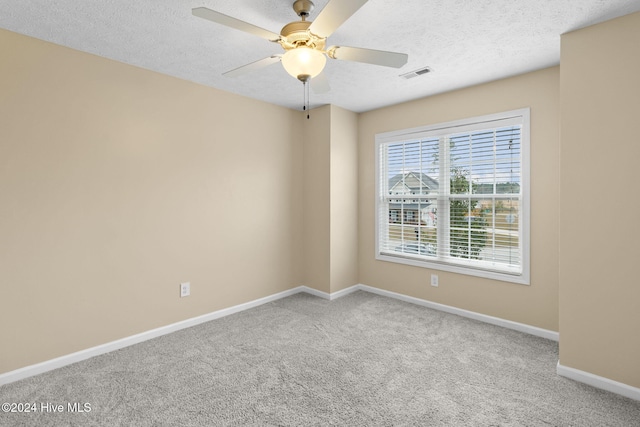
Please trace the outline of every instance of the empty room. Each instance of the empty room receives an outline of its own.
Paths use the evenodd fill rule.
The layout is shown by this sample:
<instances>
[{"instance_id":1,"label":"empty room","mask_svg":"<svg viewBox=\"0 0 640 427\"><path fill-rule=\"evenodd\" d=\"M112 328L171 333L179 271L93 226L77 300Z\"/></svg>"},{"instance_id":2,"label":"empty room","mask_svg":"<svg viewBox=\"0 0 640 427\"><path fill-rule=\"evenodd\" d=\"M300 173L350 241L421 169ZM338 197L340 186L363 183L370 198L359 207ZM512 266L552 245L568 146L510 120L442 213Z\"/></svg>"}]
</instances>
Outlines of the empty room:
<instances>
[{"instance_id":1,"label":"empty room","mask_svg":"<svg viewBox=\"0 0 640 427\"><path fill-rule=\"evenodd\" d=\"M640 283L633 267L639 261L635 162L640 156L640 0L476 1L293 0L91 1L0 0L0 426L121 425L210 425L640 426Z\"/></svg>"}]
</instances>

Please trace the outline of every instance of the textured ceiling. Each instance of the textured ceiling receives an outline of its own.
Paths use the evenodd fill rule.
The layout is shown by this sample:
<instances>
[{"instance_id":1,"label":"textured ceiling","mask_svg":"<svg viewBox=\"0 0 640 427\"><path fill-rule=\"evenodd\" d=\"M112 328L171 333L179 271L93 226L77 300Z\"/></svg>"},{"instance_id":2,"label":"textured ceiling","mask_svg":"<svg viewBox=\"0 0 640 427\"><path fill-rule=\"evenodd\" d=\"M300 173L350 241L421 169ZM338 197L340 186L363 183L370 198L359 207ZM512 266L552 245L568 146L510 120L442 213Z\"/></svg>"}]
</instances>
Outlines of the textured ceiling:
<instances>
[{"instance_id":1,"label":"textured ceiling","mask_svg":"<svg viewBox=\"0 0 640 427\"><path fill-rule=\"evenodd\" d=\"M329 38L328 44L351 46L408 53L409 61L403 68L397 69L345 61L328 60L325 72L331 86L330 93L311 95L311 107L330 103L356 112L360 112L559 64L560 34L640 10L639 0L370 0ZM291 7L292 0L0 0L0 27L93 54L286 107L300 109L303 102L303 85L289 75L277 63L257 72L233 78L225 77L222 73L282 51L278 44L195 17L191 13L191 8L204 6L278 33L285 24L298 19ZM426 66L432 67L433 73L407 80L399 75ZM329 1L314 0L316 7L310 18L314 18Z\"/></svg>"}]
</instances>

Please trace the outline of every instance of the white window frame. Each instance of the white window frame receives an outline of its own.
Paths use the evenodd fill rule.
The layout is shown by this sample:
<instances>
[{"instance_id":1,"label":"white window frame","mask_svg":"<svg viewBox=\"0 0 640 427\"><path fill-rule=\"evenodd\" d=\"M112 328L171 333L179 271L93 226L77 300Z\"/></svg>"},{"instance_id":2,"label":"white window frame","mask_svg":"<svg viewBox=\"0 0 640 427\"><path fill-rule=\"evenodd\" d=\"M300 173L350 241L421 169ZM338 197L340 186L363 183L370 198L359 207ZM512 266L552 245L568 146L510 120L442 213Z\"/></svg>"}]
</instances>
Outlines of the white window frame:
<instances>
[{"instance_id":1,"label":"white window frame","mask_svg":"<svg viewBox=\"0 0 640 427\"><path fill-rule=\"evenodd\" d=\"M449 122L377 134L375 138L376 150L376 201L375 212L376 216L375 241L376 259L385 261L462 274L528 285L530 284L530 108L525 108L506 112L481 116ZM389 210L381 193L382 181L381 173L384 168L382 156L383 148L390 144L418 138L431 138L455 133L468 132L499 127L510 124L521 124L520 192L519 243L521 247L521 260L520 271L506 271L501 268L494 270L485 265L479 266L453 264L441 259L426 259L427 257L398 254L382 253L380 247L381 235L388 235L388 222ZM444 221L438 221L439 235L445 230L448 237L448 218ZM440 166L441 171L447 167L448 160L443 157ZM445 183L448 190L448 174Z\"/></svg>"}]
</instances>

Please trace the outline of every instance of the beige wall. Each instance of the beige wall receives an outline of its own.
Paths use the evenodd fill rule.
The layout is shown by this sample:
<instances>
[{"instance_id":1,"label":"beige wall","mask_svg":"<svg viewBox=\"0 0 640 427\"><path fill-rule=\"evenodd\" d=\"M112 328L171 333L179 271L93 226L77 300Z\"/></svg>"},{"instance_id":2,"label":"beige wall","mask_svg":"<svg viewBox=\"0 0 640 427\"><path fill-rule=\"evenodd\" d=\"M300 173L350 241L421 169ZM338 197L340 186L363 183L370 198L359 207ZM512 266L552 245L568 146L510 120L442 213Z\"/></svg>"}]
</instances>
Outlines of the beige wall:
<instances>
[{"instance_id":1,"label":"beige wall","mask_svg":"<svg viewBox=\"0 0 640 427\"><path fill-rule=\"evenodd\" d=\"M536 72L360 114L359 131L359 222L360 226L359 245L359 259L360 283L488 315L556 331L558 330L558 270L559 116L559 68L555 67ZM403 129L512 110L526 107L531 107L531 285L527 286L375 260L375 167L374 138L377 133ZM439 274L439 288L429 286L431 272Z\"/></svg>"},{"instance_id":2,"label":"beige wall","mask_svg":"<svg viewBox=\"0 0 640 427\"><path fill-rule=\"evenodd\" d=\"M358 114L333 106L331 112L331 143L330 166L331 174L330 181L331 195L330 204L331 226L330 232L331 240L330 254L331 266L331 279L330 292L336 292L354 285L358 283L358 145Z\"/></svg>"},{"instance_id":3,"label":"beige wall","mask_svg":"<svg viewBox=\"0 0 640 427\"><path fill-rule=\"evenodd\" d=\"M336 292L358 283L358 215L357 194L358 190L357 159L358 146L357 141L357 114L335 106L328 105L311 111L310 119L304 121L304 249L305 255L304 284L315 289L328 293Z\"/></svg>"},{"instance_id":4,"label":"beige wall","mask_svg":"<svg viewBox=\"0 0 640 427\"><path fill-rule=\"evenodd\" d=\"M640 157L640 12L562 36L561 75L561 130L560 297L560 364L585 371L640 388L640 283L638 272L640 230L637 214L640 210L640 202L637 196L638 170L637 162Z\"/></svg>"},{"instance_id":5,"label":"beige wall","mask_svg":"<svg viewBox=\"0 0 640 427\"><path fill-rule=\"evenodd\" d=\"M331 243L330 232L330 160L331 138L331 105L311 110L309 120L304 120L303 158L304 206L303 210L304 220L303 236L304 244L304 267L303 284L310 287L326 293L330 293L330 247Z\"/></svg>"},{"instance_id":6,"label":"beige wall","mask_svg":"<svg viewBox=\"0 0 640 427\"><path fill-rule=\"evenodd\" d=\"M300 113L237 96L0 30L0 237L0 323L2 330L0 373L42 361L288 289L302 283L302 132ZM179 282L191 281L191 297L179 299Z\"/></svg>"}]
</instances>

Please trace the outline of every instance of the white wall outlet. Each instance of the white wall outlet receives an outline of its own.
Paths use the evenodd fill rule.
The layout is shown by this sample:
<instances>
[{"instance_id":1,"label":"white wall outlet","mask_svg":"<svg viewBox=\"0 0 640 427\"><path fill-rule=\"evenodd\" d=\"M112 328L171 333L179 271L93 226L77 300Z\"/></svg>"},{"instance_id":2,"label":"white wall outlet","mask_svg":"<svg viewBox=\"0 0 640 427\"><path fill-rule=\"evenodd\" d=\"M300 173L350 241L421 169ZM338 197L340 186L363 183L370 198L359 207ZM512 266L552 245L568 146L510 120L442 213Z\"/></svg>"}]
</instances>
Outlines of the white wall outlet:
<instances>
[{"instance_id":1,"label":"white wall outlet","mask_svg":"<svg viewBox=\"0 0 640 427\"><path fill-rule=\"evenodd\" d=\"M185 297L190 295L190 282L180 283L180 297Z\"/></svg>"},{"instance_id":2,"label":"white wall outlet","mask_svg":"<svg viewBox=\"0 0 640 427\"><path fill-rule=\"evenodd\" d=\"M431 286L436 287L438 287L438 275L436 274L431 274Z\"/></svg>"}]
</instances>

